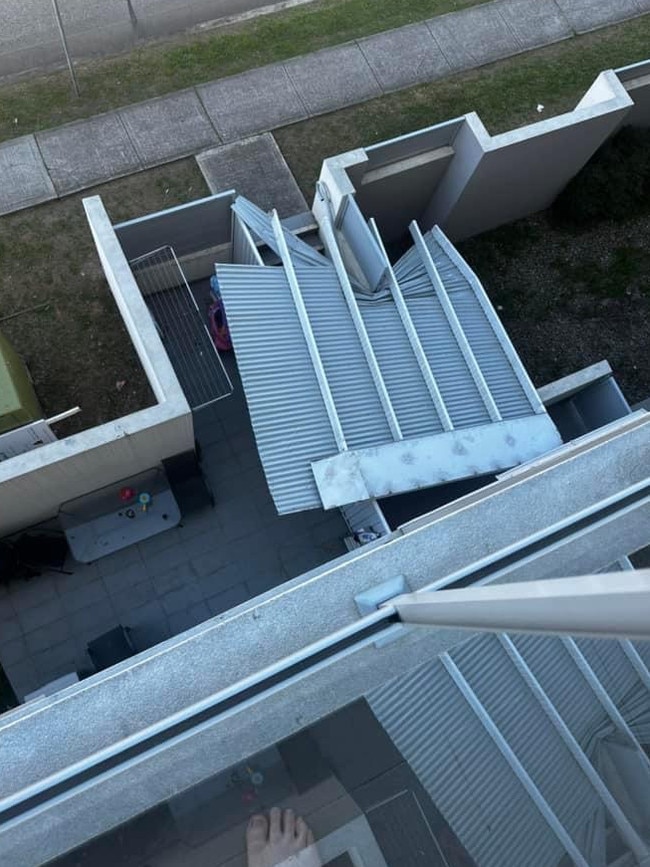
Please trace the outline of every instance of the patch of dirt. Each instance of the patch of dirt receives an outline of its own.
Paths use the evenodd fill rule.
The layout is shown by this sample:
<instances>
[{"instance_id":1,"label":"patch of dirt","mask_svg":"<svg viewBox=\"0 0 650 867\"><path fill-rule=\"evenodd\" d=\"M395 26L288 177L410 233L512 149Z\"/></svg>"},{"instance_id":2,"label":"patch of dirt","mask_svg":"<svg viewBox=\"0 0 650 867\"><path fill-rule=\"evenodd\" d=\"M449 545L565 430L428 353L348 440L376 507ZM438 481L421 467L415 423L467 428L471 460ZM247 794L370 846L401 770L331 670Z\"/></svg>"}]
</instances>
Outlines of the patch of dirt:
<instances>
[{"instance_id":1,"label":"patch of dirt","mask_svg":"<svg viewBox=\"0 0 650 867\"><path fill-rule=\"evenodd\" d=\"M180 162L107 184L90 191L0 218L0 318L46 302L48 307L0 321L0 328L28 365L45 418L79 405L82 412L56 427L59 438L121 417L153 404L155 399L102 271L82 205L82 197L100 193L112 220L118 221L174 205L205 195L205 185L193 160Z\"/></svg>"},{"instance_id":2,"label":"patch of dirt","mask_svg":"<svg viewBox=\"0 0 650 867\"><path fill-rule=\"evenodd\" d=\"M546 213L541 213L459 244L459 249L479 276L535 385L540 386L603 359L610 362L617 380L631 405L650 396L650 252L647 247L650 234L650 215L616 223L609 222L578 232L557 228Z\"/></svg>"}]
</instances>

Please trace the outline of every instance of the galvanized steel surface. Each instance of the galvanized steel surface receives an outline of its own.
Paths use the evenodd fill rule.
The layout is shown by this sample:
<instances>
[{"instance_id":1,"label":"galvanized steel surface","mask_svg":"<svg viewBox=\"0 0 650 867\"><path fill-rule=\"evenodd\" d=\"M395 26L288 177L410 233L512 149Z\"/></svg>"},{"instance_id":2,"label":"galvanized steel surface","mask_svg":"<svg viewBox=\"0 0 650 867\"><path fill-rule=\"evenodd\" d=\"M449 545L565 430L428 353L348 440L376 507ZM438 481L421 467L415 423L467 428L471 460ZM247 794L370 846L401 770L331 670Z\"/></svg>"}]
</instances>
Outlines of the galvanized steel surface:
<instances>
[{"instance_id":1,"label":"galvanized steel surface","mask_svg":"<svg viewBox=\"0 0 650 867\"><path fill-rule=\"evenodd\" d=\"M588 829L595 815L602 807L600 800L548 717L541 707L494 634L486 634L460 645L453 653L453 659L486 711L498 728L550 807L589 863L591 858L588 843Z\"/></svg>"},{"instance_id":2,"label":"galvanized steel surface","mask_svg":"<svg viewBox=\"0 0 650 867\"><path fill-rule=\"evenodd\" d=\"M505 420L530 417L532 427L527 440L540 443L534 456L560 443L535 427L537 408L525 391L526 374L502 331L484 311L485 300L457 264L442 233L429 233L422 239L439 272L445 293L445 308L439 298L440 287L432 283L430 260L414 247L397 262L392 273L387 258L386 279L373 294L357 292L348 299L333 263L286 229L272 226L272 218L240 196L233 205L236 226L247 227L251 237L287 258L283 269L268 267L240 271L218 264L217 270L261 456L276 505L280 513L321 506L324 501L320 483L315 486L310 467L324 458L387 445L396 439L389 420L392 414L405 441L432 437L449 429L473 429L469 454L461 467L456 461L439 479L464 478L481 464L482 444L497 414ZM399 469L395 490L413 489L440 482L412 466ZM491 455L489 471L503 470L519 462L511 437L505 437L502 449ZM370 366L355 317L358 311L368 336L374 368ZM297 450L289 432L294 418L306 428ZM239 237L236 255L251 261L250 243ZM358 479L352 487L365 497L377 493ZM266 362L270 351L281 357L274 362L271 376ZM289 346L293 341L309 349L307 356ZM295 370L298 363L311 365L311 372ZM273 296L259 288L273 282ZM304 322L296 315L297 292ZM270 307L276 307L271 316L278 327L269 327ZM332 442L332 418L336 427L333 447L326 453ZM282 280L266 274L281 270ZM436 453L436 440L431 440L431 454Z\"/></svg>"},{"instance_id":3,"label":"galvanized steel surface","mask_svg":"<svg viewBox=\"0 0 650 867\"><path fill-rule=\"evenodd\" d=\"M478 719L472 712L440 662L436 660L421 667L371 694L368 698L373 711L476 863L482 867L545 867L559 862L565 852L559 842L550 832L546 822L505 759Z\"/></svg>"},{"instance_id":4,"label":"galvanized steel surface","mask_svg":"<svg viewBox=\"0 0 650 867\"><path fill-rule=\"evenodd\" d=\"M512 637L513 642L573 735L587 755L592 755L596 742L595 737L602 734L605 729L615 730L603 706L578 669L563 643L555 638L529 635L517 635Z\"/></svg>"},{"instance_id":5,"label":"galvanized steel surface","mask_svg":"<svg viewBox=\"0 0 650 867\"><path fill-rule=\"evenodd\" d=\"M435 659L369 695L370 706L478 865L546 865L558 862L563 855L551 823L546 824L514 772L469 706L463 701L441 663ZM450 655L491 725L495 726L547 804L589 864L598 859L608 817L601 796L569 749L559 731L496 636L484 633L455 646ZM640 748L632 734L618 730L559 639L533 636L515 636L512 640L557 713L584 750L593 757L597 744L615 731L617 740L629 738L632 747ZM621 658L623 651L618 641L594 639L580 642L582 650L598 663L599 678L618 695L618 703L625 716L627 705L634 711L639 735L648 729L638 721L647 718L650 694L638 680L633 684ZM622 677L626 695L616 685L617 675Z\"/></svg>"},{"instance_id":6,"label":"galvanized steel surface","mask_svg":"<svg viewBox=\"0 0 650 867\"><path fill-rule=\"evenodd\" d=\"M253 428L271 492L279 511L292 512L316 507L320 502L310 464L316 454L324 457L338 451L283 268L218 265L217 272L226 307L229 326L237 354L238 365L247 399Z\"/></svg>"}]
</instances>

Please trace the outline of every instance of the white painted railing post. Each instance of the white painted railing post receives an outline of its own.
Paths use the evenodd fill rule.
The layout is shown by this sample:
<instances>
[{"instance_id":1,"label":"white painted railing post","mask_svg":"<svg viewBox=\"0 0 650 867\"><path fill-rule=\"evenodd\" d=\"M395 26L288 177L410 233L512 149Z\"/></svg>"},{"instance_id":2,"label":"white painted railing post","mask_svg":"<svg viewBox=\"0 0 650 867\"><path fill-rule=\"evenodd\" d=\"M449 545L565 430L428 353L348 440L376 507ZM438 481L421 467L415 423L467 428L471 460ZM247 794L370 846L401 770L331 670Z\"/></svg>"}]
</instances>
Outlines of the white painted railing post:
<instances>
[{"instance_id":1,"label":"white painted railing post","mask_svg":"<svg viewBox=\"0 0 650 867\"><path fill-rule=\"evenodd\" d=\"M555 635L650 639L650 569L505 584L405 594L387 602L404 623L483 631L536 633Z\"/></svg>"}]
</instances>

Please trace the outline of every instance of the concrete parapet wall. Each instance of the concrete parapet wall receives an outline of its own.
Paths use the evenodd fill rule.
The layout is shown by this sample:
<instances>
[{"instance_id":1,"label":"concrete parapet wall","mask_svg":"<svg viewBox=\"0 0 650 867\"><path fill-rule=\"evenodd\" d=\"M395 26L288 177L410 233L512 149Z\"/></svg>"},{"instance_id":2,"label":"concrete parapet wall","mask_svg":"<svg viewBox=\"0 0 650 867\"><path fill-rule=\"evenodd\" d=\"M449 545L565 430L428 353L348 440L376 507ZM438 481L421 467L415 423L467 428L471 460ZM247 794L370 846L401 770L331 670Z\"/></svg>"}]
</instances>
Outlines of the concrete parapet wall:
<instances>
[{"instance_id":1,"label":"concrete parapet wall","mask_svg":"<svg viewBox=\"0 0 650 867\"><path fill-rule=\"evenodd\" d=\"M452 240L461 240L547 208L564 187L623 124L650 126L650 60L616 71L602 71L573 111L494 136L490 135L479 116L474 113L368 148L360 149L325 160L320 177L327 186L336 214L344 195L354 195L366 219L374 216L388 241L401 237L407 230L409 220L416 218L425 230L438 223Z\"/></svg>"}]
</instances>

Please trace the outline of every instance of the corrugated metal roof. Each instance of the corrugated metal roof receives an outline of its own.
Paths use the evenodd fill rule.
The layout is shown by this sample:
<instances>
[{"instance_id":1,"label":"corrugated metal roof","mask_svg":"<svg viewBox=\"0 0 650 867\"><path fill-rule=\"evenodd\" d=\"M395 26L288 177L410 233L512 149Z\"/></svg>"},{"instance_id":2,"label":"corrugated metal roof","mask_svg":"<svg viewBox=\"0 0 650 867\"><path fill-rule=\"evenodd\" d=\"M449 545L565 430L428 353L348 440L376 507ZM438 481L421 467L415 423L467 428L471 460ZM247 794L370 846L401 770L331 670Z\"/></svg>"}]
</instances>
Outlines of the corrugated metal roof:
<instances>
[{"instance_id":1,"label":"corrugated metal roof","mask_svg":"<svg viewBox=\"0 0 650 867\"><path fill-rule=\"evenodd\" d=\"M447 290L448 294L472 349L479 363L485 379L503 418L514 418L528 415L532 409L539 409L541 402L528 376L477 277L439 228L435 228L425 236L425 241Z\"/></svg>"},{"instance_id":2,"label":"corrugated metal roof","mask_svg":"<svg viewBox=\"0 0 650 867\"><path fill-rule=\"evenodd\" d=\"M605 641L587 638L576 639L576 644L599 680L617 705L622 700L626 694L642 686L637 673L618 642L614 641Z\"/></svg>"},{"instance_id":3,"label":"corrugated metal roof","mask_svg":"<svg viewBox=\"0 0 650 867\"><path fill-rule=\"evenodd\" d=\"M543 867L559 863L564 851L508 763L438 661L426 664L371 694L368 699L373 711L477 865L484 867Z\"/></svg>"},{"instance_id":4,"label":"corrugated metal roof","mask_svg":"<svg viewBox=\"0 0 650 867\"><path fill-rule=\"evenodd\" d=\"M495 635L486 634L455 647L452 657L477 697L547 802L589 863L588 829L594 815L602 809L602 802L549 718L540 706ZM574 668L574 680L580 677Z\"/></svg>"},{"instance_id":5,"label":"corrugated metal roof","mask_svg":"<svg viewBox=\"0 0 650 867\"><path fill-rule=\"evenodd\" d=\"M252 237L275 249L283 264L277 267L216 266L221 288L254 425L266 433L257 437L259 452L277 508L281 512L352 502L349 497L369 498L385 491L402 491L509 467L558 445L560 440L475 278L463 271L462 262L441 233L414 234L416 245L392 267L385 257L387 279L374 294L351 292L342 263L333 262L292 235L279 221L239 196L232 208ZM402 440L417 442L417 449L401 449L399 459L385 462L392 478L372 478L377 490L368 488L352 458L342 470L346 485L333 485L325 495L322 478L339 473L338 465L312 471L312 464L340 454L368 458L369 450ZM315 406L309 440L313 448L294 449L286 431ZM530 430L503 428L502 440L495 436L482 448L481 431L510 419L530 419ZM451 448L462 459L447 467L438 465ZM422 440L438 436L452 437L445 449L433 438L427 452ZM299 362L292 342L308 349ZM472 437L459 440L455 431L472 431ZM311 371L295 370L303 362ZM271 350L276 358L270 367L268 360ZM272 293L259 288L272 284ZM270 315L278 327L269 326Z\"/></svg>"},{"instance_id":6,"label":"corrugated metal roof","mask_svg":"<svg viewBox=\"0 0 650 867\"><path fill-rule=\"evenodd\" d=\"M255 237L268 246L279 256L280 253L269 215L244 197L238 196L232 206L234 212ZM283 234L295 262L304 264L331 267L328 259L308 244L283 227Z\"/></svg>"},{"instance_id":7,"label":"corrugated metal roof","mask_svg":"<svg viewBox=\"0 0 650 867\"><path fill-rule=\"evenodd\" d=\"M376 356L379 366L404 437L408 439L435 434L443 431L441 422L433 406L425 383L394 304L389 299L379 302L368 302L362 297L358 297L359 308Z\"/></svg>"},{"instance_id":8,"label":"corrugated metal roof","mask_svg":"<svg viewBox=\"0 0 650 867\"><path fill-rule=\"evenodd\" d=\"M337 447L283 269L224 265L218 268L220 286L226 300L228 320L237 351L237 361L248 403L253 429L269 486L277 506L284 513L313 508L320 500L311 468L314 455L326 456L336 451Z\"/></svg>"},{"instance_id":9,"label":"corrugated metal roof","mask_svg":"<svg viewBox=\"0 0 650 867\"><path fill-rule=\"evenodd\" d=\"M367 696L371 707L477 865L557 865L570 841L586 864L604 864L606 828L620 830L619 819L607 812L612 804L624 809L620 791L611 788L611 778L603 775L598 786L569 745L565 726L589 756L616 729L600 701L559 638L522 635L509 638L530 670L530 675L516 664L500 637L483 632L459 644L440 659L433 660L384 685ZM581 650L597 663L599 680L613 700L621 692L618 675L628 689L633 685L622 661L625 653L619 641L590 639L580 641ZM631 710L645 719L650 693L639 681L629 695ZM543 702L528 679L532 675L545 695ZM526 775L535 791L521 785ZM450 671L453 665L463 683ZM626 701L620 703L625 716Z\"/></svg>"},{"instance_id":10,"label":"corrugated metal roof","mask_svg":"<svg viewBox=\"0 0 650 867\"><path fill-rule=\"evenodd\" d=\"M563 643L558 638L529 635L516 635L512 639L517 649L560 714L574 737L588 755L592 754L595 733L601 734L610 724L604 707L579 671Z\"/></svg>"},{"instance_id":11,"label":"corrugated metal roof","mask_svg":"<svg viewBox=\"0 0 650 867\"><path fill-rule=\"evenodd\" d=\"M353 449L385 443L393 438L374 385L370 371L336 275L333 268L295 267L302 294L348 446Z\"/></svg>"}]
</instances>

